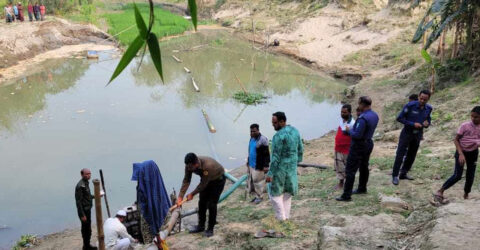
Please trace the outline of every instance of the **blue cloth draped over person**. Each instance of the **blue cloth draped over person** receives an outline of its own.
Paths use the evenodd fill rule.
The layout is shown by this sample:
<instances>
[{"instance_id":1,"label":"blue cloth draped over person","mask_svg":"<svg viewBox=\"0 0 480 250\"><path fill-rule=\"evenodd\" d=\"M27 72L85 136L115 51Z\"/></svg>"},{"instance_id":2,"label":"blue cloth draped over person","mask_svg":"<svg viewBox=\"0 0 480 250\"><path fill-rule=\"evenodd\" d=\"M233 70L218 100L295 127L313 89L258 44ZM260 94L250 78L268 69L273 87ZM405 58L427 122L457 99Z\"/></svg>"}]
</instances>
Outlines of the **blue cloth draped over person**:
<instances>
[{"instance_id":1,"label":"blue cloth draped over person","mask_svg":"<svg viewBox=\"0 0 480 250\"><path fill-rule=\"evenodd\" d=\"M132 181L137 181L137 200L140 210L146 221L149 225L153 235L158 234L171 206L171 203L165 187L163 179L157 164L154 161L150 160L142 163L134 163L133 168Z\"/></svg>"}]
</instances>

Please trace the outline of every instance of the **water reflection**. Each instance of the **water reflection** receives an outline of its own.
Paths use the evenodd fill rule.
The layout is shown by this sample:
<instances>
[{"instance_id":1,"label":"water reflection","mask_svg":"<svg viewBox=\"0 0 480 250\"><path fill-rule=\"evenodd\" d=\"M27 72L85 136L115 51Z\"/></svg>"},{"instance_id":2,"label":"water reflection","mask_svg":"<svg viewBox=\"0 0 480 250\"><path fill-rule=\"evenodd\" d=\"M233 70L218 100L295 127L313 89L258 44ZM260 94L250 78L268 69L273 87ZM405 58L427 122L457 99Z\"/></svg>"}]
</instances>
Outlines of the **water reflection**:
<instances>
[{"instance_id":1,"label":"water reflection","mask_svg":"<svg viewBox=\"0 0 480 250\"><path fill-rule=\"evenodd\" d=\"M10 131L14 131L19 128L21 121L26 121L28 117L45 108L47 95L53 95L66 90L74 86L79 78L83 75L90 65L83 60L50 60L41 65L45 68L41 72L31 75L25 77L12 83L8 83L4 86L0 87L0 128L6 129Z\"/></svg>"}]
</instances>

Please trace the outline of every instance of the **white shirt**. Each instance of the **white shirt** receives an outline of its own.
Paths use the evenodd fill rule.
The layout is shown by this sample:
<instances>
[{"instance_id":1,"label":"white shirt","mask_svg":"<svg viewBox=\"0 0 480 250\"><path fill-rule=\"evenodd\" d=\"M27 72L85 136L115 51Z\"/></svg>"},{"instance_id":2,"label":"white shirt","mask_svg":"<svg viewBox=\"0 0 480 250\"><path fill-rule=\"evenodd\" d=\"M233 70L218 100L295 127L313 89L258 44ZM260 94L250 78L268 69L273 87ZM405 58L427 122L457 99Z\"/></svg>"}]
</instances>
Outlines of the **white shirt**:
<instances>
[{"instance_id":1,"label":"white shirt","mask_svg":"<svg viewBox=\"0 0 480 250\"><path fill-rule=\"evenodd\" d=\"M340 120L340 124L339 125L342 130L342 131L346 131L346 126L347 126L351 129L352 129L355 122L355 119L352 117L350 122L346 121L344 121L342 117Z\"/></svg>"},{"instance_id":2,"label":"white shirt","mask_svg":"<svg viewBox=\"0 0 480 250\"><path fill-rule=\"evenodd\" d=\"M129 235L126 228L120 221L118 218L114 217L115 218L108 218L105 222L103 228L104 228L105 240L106 247L111 247L117 244L117 240L125 238L128 238L132 243L135 241L132 236Z\"/></svg>"}]
</instances>

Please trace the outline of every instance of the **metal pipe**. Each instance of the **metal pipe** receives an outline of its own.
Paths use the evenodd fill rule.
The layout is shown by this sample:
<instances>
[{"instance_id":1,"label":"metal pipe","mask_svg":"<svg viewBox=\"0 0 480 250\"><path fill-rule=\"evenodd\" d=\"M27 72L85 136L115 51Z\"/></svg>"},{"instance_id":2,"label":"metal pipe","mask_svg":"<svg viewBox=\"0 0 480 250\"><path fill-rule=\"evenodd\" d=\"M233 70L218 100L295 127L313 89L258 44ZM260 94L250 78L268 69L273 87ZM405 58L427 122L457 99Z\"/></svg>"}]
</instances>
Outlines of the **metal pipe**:
<instances>
[{"instance_id":1,"label":"metal pipe","mask_svg":"<svg viewBox=\"0 0 480 250\"><path fill-rule=\"evenodd\" d=\"M105 250L104 234L103 229L103 225L102 210L101 203L100 186L100 182L97 178L93 180L94 187L94 191L95 207L96 212L97 232L99 245L99 249L101 250Z\"/></svg>"},{"instance_id":2,"label":"metal pipe","mask_svg":"<svg viewBox=\"0 0 480 250\"><path fill-rule=\"evenodd\" d=\"M299 168L300 167L304 167L303 168L307 167L311 167L321 169L328 169L329 167L325 165L321 165L315 164L303 163L301 162L297 164Z\"/></svg>"}]
</instances>

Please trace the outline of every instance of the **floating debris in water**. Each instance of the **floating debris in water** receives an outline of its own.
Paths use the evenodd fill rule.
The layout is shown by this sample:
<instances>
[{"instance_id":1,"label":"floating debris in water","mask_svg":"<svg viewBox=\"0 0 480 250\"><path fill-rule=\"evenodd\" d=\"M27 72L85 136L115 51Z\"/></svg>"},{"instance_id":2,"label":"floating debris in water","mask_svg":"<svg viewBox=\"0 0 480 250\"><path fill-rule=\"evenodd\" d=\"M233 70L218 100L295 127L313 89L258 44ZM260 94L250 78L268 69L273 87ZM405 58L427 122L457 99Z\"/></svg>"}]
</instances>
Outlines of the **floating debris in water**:
<instances>
[{"instance_id":1,"label":"floating debris in water","mask_svg":"<svg viewBox=\"0 0 480 250\"><path fill-rule=\"evenodd\" d=\"M9 94L13 95L16 93L12 92Z\"/></svg>"},{"instance_id":2,"label":"floating debris in water","mask_svg":"<svg viewBox=\"0 0 480 250\"><path fill-rule=\"evenodd\" d=\"M82 110L77 110L76 113L83 113L87 111L84 109L80 109Z\"/></svg>"},{"instance_id":3,"label":"floating debris in water","mask_svg":"<svg viewBox=\"0 0 480 250\"><path fill-rule=\"evenodd\" d=\"M236 160L238 158L232 157L227 158L230 160Z\"/></svg>"},{"instance_id":4,"label":"floating debris in water","mask_svg":"<svg viewBox=\"0 0 480 250\"><path fill-rule=\"evenodd\" d=\"M268 98L262 94L258 93L250 93L242 92L238 92L233 95L233 98L239 102L249 105L254 105L264 103L266 103L266 100L264 99Z\"/></svg>"}]
</instances>

